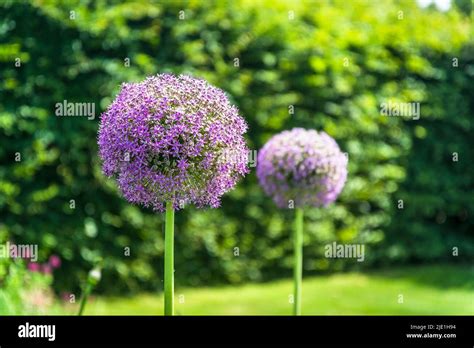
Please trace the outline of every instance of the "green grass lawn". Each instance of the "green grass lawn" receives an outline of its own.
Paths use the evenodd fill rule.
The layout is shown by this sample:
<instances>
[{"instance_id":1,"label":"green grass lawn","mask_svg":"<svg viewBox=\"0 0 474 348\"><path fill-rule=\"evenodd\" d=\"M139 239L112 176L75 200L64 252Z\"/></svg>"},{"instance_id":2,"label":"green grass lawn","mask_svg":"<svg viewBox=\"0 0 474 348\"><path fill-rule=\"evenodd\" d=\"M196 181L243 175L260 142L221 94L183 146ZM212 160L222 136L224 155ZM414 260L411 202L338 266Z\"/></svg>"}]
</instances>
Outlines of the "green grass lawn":
<instances>
[{"instance_id":1,"label":"green grass lawn","mask_svg":"<svg viewBox=\"0 0 474 348\"><path fill-rule=\"evenodd\" d=\"M312 277L304 279L303 290L302 315L356 315L361 314L386 315L474 315L474 266L458 266L440 265L414 267L368 273L351 273ZM175 311L177 315L291 315L291 305L288 298L292 291L292 283L290 279L260 284L203 288L180 288L178 283L175 293L176 297ZM97 297L89 302L85 311L85 315L160 315L163 311L163 295L142 294L128 298L124 297L114 298ZM399 295L403 295L403 303L399 303Z\"/></svg>"}]
</instances>

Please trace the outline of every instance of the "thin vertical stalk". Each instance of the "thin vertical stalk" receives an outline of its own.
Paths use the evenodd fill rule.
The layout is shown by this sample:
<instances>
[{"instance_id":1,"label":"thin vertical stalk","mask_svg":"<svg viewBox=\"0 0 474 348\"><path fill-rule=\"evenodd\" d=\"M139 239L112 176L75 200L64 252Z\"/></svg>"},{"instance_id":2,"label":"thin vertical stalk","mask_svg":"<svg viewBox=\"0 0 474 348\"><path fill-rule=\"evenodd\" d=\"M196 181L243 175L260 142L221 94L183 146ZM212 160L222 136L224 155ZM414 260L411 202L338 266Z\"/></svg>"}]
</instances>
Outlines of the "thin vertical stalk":
<instances>
[{"instance_id":1,"label":"thin vertical stalk","mask_svg":"<svg viewBox=\"0 0 474 348\"><path fill-rule=\"evenodd\" d=\"M295 211L294 234L294 298L293 315L301 315L301 308L302 286L302 275L303 253L303 208L296 208Z\"/></svg>"},{"instance_id":2,"label":"thin vertical stalk","mask_svg":"<svg viewBox=\"0 0 474 348\"><path fill-rule=\"evenodd\" d=\"M166 316L170 316L174 315L174 210L172 202L167 202L166 205L165 232L165 250L164 273L164 313Z\"/></svg>"},{"instance_id":3,"label":"thin vertical stalk","mask_svg":"<svg viewBox=\"0 0 474 348\"><path fill-rule=\"evenodd\" d=\"M84 290L82 297L78 314L78 316L82 316L85 308L86 303L92 289L92 284L88 281Z\"/></svg>"}]
</instances>

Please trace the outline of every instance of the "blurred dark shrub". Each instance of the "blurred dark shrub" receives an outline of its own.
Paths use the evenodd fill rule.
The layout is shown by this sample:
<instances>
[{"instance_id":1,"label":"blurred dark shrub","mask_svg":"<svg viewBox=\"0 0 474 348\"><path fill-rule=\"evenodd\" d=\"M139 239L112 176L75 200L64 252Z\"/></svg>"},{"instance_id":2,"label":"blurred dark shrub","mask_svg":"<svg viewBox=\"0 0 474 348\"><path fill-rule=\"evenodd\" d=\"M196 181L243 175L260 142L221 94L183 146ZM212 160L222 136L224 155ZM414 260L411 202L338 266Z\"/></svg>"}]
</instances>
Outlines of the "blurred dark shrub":
<instances>
[{"instance_id":1,"label":"blurred dark shrub","mask_svg":"<svg viewBox=\"0 0 474 348\"><path fill-rule=\"evenodd\" d=\"M137 81L159 72L189 73L206 79L227 91L249 123L249 146L256 151L275 132L298 126L323 129L336 139L349 156L350 179L338 202L327 209L306 211L304 268L307 273L407 262L466 260L473 257L473 149L472 128L474 63L467 16L454 8L447 12L418 8L415 1L351 2L339 1L297 2L271 1L166 1L154 4L144 1L35 1L2 1L0 25L0 135L0 232L17 242L38 243L43 259L52 253L60 254L64 262L55 279L56 289L74 292L93 264L101 261L105 267L101 290L111 292L154 290L161 288L163 243L162 216L129 204L120 198L113 182L102 177L97 156L96 134L99 114L108 106L123 81ZM177 214L176 249L176 274L178 286L271 279L291 274L291 211L279 211L260 189L253 170L223 201L221 210L198 210L191 208ZM365 263L324 259L323 245L333 241L367 243L367 254ZM96 103L96 118L90 121L83 117L55 117L55 104L63 101ZM381 116L380 103L421 101L421 119ZM453 258L452 247L459 247L459 257ZM458 152L459 162L452 162L453 153ZM404 209L398 209L399 200L403 200ZM458 58L458 67L453 66L453 58Z\"/></svg>"}]
</instances>

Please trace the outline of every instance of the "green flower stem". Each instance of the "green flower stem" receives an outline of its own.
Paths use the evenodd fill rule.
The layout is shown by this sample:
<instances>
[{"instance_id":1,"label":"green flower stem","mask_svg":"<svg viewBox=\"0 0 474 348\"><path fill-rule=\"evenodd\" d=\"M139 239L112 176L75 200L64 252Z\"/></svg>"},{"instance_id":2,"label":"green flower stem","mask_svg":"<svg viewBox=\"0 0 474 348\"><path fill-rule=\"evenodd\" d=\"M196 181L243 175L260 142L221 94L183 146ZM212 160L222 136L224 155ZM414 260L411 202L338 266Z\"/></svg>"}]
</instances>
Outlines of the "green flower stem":
<instances>
[{"instance_id":1,"label":"green flower stem","mask_svg":"<svg viewBox=\"0 0 474 348\"><path fill-rule=\"evenodd\" d=\"M165 234L165 250L164 273L164 304L165 308L164 313L166 316L170 316L174 315L174 210L172 202L167 202L166 205Z\"/></svg>"},{"instance_id":2,"label":"green flower stem","mask_svg":"<svg viewBox=\"0 0 474 348\"><path fill-rule=\"evenodd\" d=\"M96 267L89 272L85 286L82 288L84 289L82 297L78 314L78 316L82 316L84 311L87 300L94 287L100 282L101 276L101 268L96 266Z\"/></svg>"},{"instance_id":3,"label":"green flower stem","mask_svg":"<svg viewBox=\"0 0 474 348\"><path fill-rule=\"evenodd\" d=\"M82 316L84 311L87 300L91 292L93 285L88 281L85 288L81 301L79 310L78 315L78 316Z\"/></svg>"},{"instance_id":4,"label":"green flower stem","mask_svg":"<svg viewBox=\"0 0 474 348\"><path fill-rule=\"evenodd\" d=\"M296 208L295 214L294 233L294 300L293 315L301 315L301 307L302 285L302 276L303 248L303 208Z\"/></svg>"}]
</instances>

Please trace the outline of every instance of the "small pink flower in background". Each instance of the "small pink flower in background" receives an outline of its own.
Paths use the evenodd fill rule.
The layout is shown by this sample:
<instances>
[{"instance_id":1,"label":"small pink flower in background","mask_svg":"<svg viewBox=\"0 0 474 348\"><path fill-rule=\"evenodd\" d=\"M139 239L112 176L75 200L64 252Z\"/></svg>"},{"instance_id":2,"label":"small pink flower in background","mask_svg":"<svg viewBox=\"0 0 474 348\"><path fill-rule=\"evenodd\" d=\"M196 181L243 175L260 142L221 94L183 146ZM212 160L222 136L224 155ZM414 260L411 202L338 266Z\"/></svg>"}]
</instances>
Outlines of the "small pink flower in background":
<instances>
[{"instance_id":1,"label":"small pink flower in background","mask_svg":"<svg viewBox=\"0 0 474 348\"><path fill-rule=\"evenodd\" d=\"M39 272L41 267L40 264L34 262L30 262L27 267L29 271L35 272Z\"/></svg>"},{"instance_id":2,"label":"small pink flower in background","mask_svg":"<svg viewBox=\"0 0 474 348\"><path fill-rule=\"evenodd\" d=\"M55 255L51 255L49 259L49 265L54 269L56 269L60 267L61 265L61 260L59 256Z\"/></svg>"},{"instance_id":3,"label":"small pink flower in background","mask_svg":"<svg viewBox=\"0 0 474 348\"><path fill-rule=\"evenodd\" d=\"M61 297L64 302L66 302L71 303L71 299L73 294L69 292L63 292L62 294L61 292Z\"/></svg>"},{"instance_id":4,"label":"small pink flower in background","mask_svg":"<svg viewBox=\"0 0 474 348\"><path fill-rule=\"evenodd\" d=\"M43 264L41 268L42 272L42 273L47 274L51 274L52 272L52 267L48 264Z\"/></svg>"}]
</instances>

